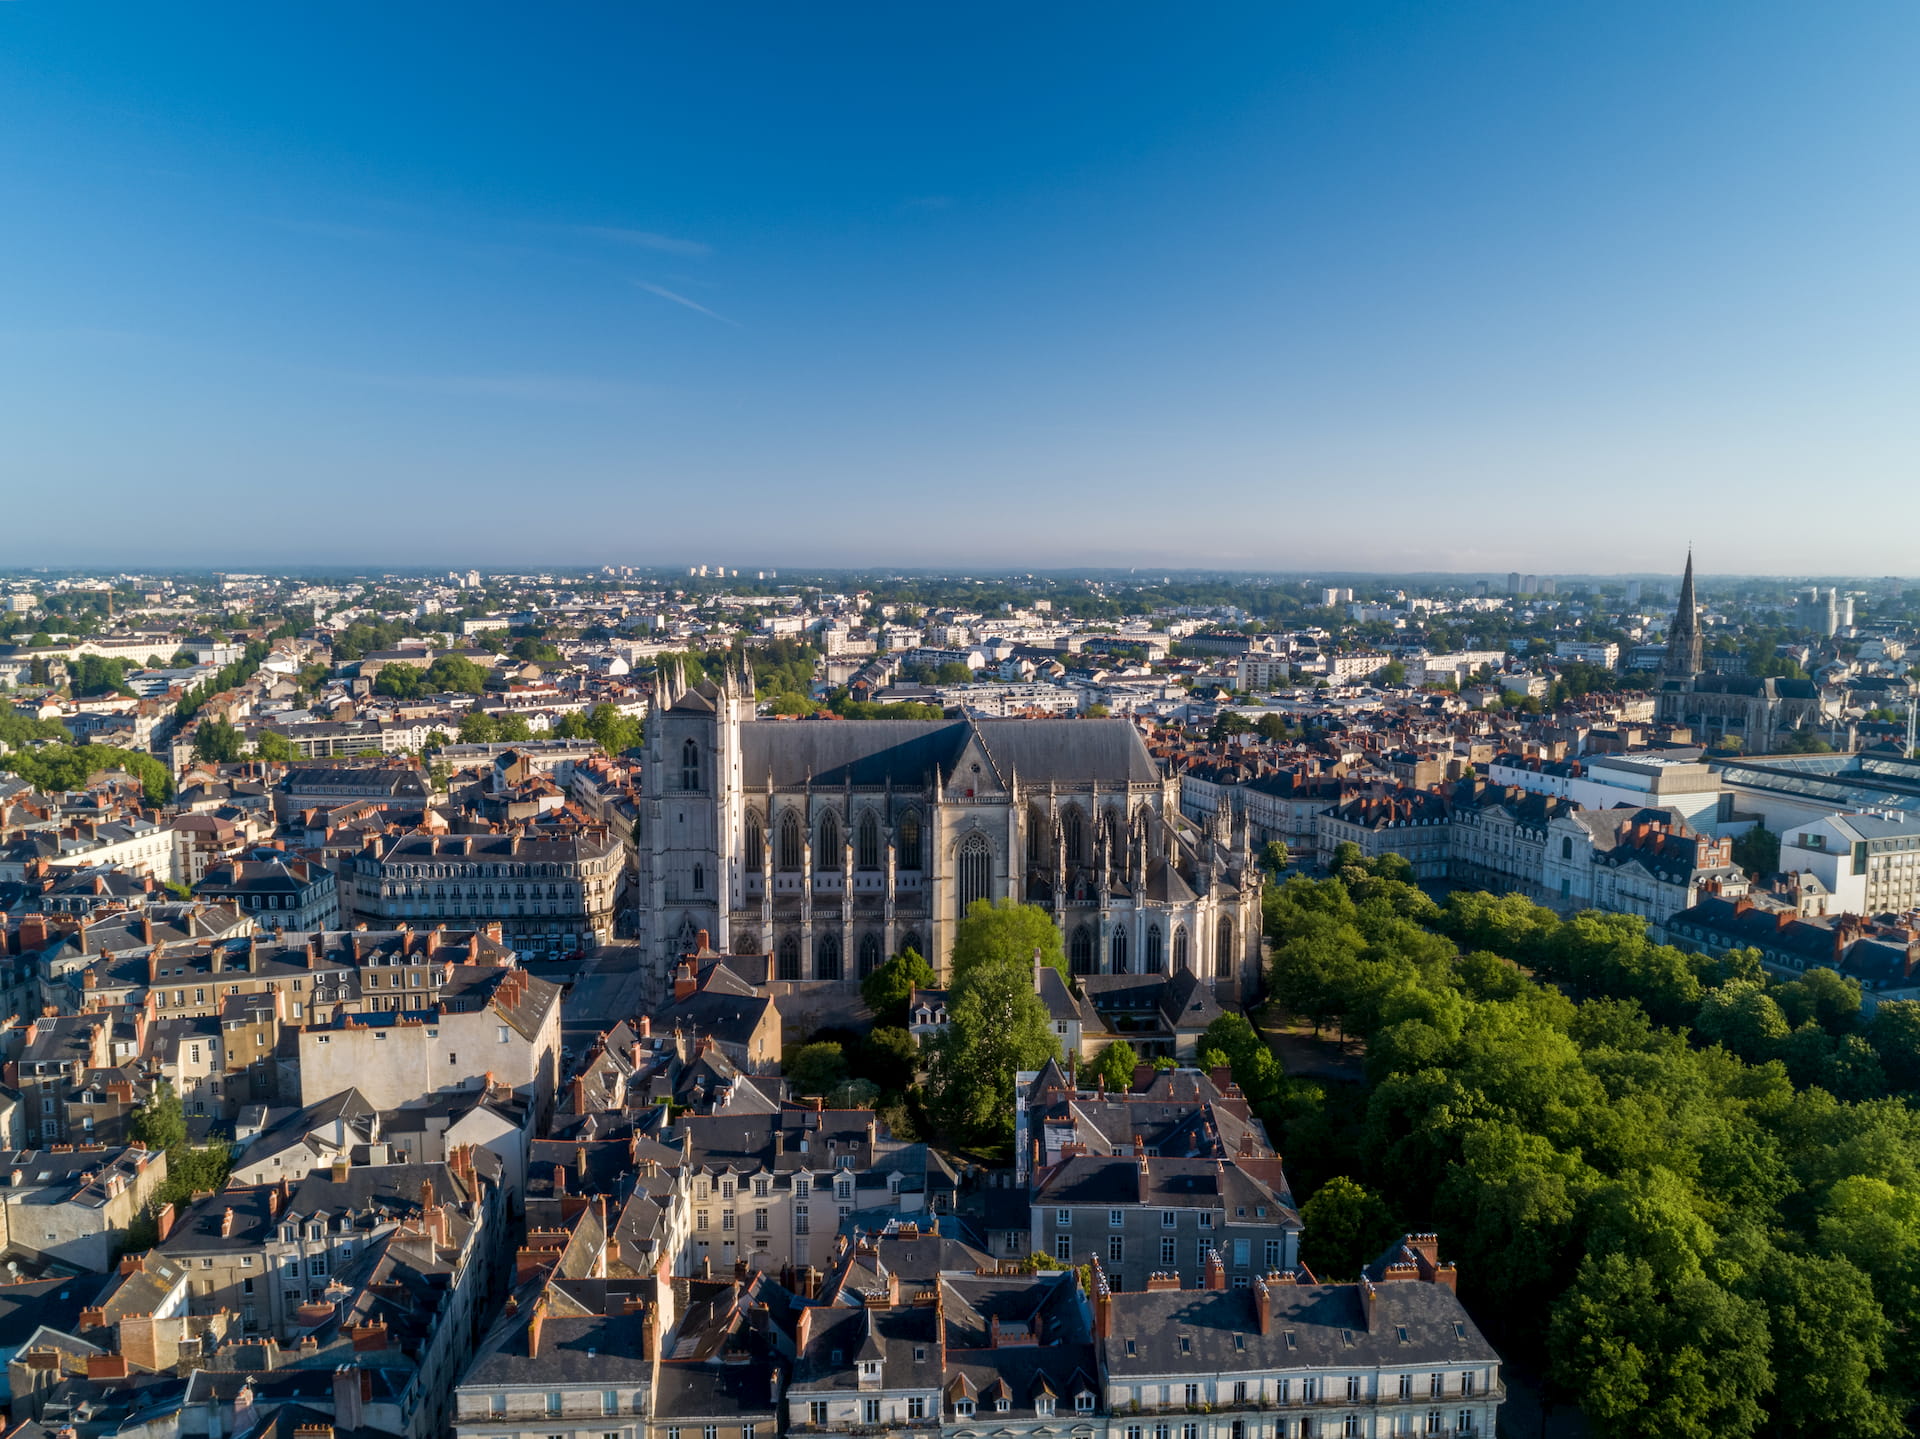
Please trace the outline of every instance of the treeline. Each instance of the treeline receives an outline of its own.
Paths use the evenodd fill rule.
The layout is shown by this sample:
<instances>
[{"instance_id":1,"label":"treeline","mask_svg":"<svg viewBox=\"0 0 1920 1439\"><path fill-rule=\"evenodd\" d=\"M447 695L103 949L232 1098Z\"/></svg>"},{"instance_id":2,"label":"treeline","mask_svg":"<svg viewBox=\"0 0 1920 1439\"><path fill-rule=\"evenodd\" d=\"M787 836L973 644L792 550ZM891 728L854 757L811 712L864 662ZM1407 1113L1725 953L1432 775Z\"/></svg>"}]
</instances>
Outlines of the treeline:
<instances>
[{"instance_id":1,"label":"treeline","mask_svg":"<svg viewBox=\"0 0 1920 1439\"><path fill-rule=\"evenodd\" d=\"M1397 1224L1438 1230L1462 1269L1462 1295L1509 1354L1548 1361L1552 1380L1606 1436L1895 1435L1906 1432L1920 1332L1920 1123L1911 1107L1920 1071L1920 1005L1888 1004L1862 1025L1857 987L1830 971L1769 985L1750 952L1710 960L1649 942L1637 919L1588 913L1566 921L1520 899L1458 893L1442 908L1405 880L1404 861L1363 864L1346 854L1329 881L1289 880L1266 899L1277 1000L1366 1041L1365 1086L1287 1081L1267 1112L1297 1180L1342 1178L1335 1197L1372 1191Z\"/></svg>"},{"instance_id":2,"label":"treeline","mask_svg":"<svg viewBox=\"0 0 1920 1439\"><path fill-rule=\"evenodd\" d=\"M171 799L174 791L173 780L165 765L150 755L113 746L88 744L52 743L0 755L0 769L10 772L45 792L80 790L94 773L123 769L140 781L144 798L149 804L160 805Z\"/></svg>"}]
</instances>

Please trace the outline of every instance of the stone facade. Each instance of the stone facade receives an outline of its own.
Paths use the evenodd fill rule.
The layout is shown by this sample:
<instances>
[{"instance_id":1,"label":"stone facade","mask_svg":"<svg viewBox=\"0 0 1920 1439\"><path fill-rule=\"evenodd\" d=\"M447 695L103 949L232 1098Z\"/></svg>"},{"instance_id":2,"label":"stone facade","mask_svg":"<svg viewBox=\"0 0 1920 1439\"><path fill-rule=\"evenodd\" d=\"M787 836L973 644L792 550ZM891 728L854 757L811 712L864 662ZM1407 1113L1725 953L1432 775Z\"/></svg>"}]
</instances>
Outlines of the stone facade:
<instances>
[{"instance_id":1,"label":"stone facade","mask_svg":"<svg viewBox=\"0 0 1920 1439\"><path fill-rule=\"evenodd\" d=\"M639 933L663 991L672 962L708 931L716 949L770 956L776 982L855 981L893 954L912 947L943 970L957 923L975 900L1021 899L1052 912L1077 973L1152 973L1189 967L1225 997L1250 998L1258 986L1260 877L1249 852L1246 825L1223 816L1202 826L1179 814L1175 783L1164 776L1127 720L1074 720L802 722L755 719L750 682L731 676L682 690L668 682L648 734L643 803L636 838L640 885Z\"/></svg>"}]
</instances>

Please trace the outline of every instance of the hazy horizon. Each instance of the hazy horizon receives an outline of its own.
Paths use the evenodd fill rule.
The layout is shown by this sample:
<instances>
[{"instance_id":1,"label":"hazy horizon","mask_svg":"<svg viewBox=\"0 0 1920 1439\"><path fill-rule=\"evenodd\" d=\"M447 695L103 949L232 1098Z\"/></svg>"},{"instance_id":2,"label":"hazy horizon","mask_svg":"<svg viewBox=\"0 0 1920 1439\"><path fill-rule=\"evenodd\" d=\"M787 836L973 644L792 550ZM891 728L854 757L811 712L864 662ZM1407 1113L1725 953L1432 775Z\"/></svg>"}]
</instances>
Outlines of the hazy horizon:
<instances>
[{"instance_id":1,"label":"hazy horizon","mask_svg":"<svg viewBox=\"0 0 1920 1439\"><path fill-rule=\"evenodd\" d=\"M1909 6L1389 4L796 9L768 4L667 13L596 2L551 12L504 5L154 8L107 0L97 6L0 5L0 386L1 563L130 567L662 565L701 550L753 567L1152 568L1339 574L1676 573L1691 540L1707 574L1886 575L1907 566L1920 516L1920 271L1908 140L1920 129L1920 12Z\"/></svg>"}]
</instances>

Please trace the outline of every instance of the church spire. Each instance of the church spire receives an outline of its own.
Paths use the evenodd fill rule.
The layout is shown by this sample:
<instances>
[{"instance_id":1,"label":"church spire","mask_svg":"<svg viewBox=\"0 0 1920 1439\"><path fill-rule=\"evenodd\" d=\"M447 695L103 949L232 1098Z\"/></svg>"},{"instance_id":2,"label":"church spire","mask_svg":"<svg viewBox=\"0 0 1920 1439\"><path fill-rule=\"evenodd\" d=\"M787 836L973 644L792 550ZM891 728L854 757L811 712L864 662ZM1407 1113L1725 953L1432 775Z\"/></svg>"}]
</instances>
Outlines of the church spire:
<instances>
[{"instance_id":1,"label":"church spire","mask_svg":"<svg viewBox=\"0 0 1920 1439\"><path fill-rule=\"evenodd\" d=\"M1691 675L1699 673L1703 667L1703 642L1698 626L1698 609L1696 604L1692 554L1689 546L1676 612L1668 634L1667 652L1662 671L1670 675Z\"/></svg>"}]
</instances>

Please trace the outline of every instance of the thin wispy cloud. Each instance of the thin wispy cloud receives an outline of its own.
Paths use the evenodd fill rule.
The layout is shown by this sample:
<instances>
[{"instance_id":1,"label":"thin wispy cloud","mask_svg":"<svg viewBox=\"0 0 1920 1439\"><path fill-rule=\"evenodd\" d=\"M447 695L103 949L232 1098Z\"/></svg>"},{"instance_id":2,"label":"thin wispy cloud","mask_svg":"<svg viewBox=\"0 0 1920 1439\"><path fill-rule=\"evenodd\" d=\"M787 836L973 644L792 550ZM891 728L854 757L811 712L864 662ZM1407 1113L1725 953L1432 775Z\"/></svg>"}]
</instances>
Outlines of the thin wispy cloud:
<instances>
[{"instance_id":1,"label":"thin wispy cloud","mask_svg":"<svg viewBox=\"0 0 1920 1439\"><path fill-rule=\"evenodd\" d=\"M701 242L650 231L620 227L576 225L565 227L568 232L579 236L607 241L685 257L703 257L711 253L711 247Z\"/></svg>"},{"instance_id":2,"label":"thin wispy cloud","mask_svg":"<svg viewBox=\"0 0 1920 1439\"><path fill-rule=\"evenodd\" d=\"M719 314L705 306L685 296L663 287L645 281L633 281L639 288L649 293L687 308L722 323L740 329L739 322Z\"/></svg>"}]
</instances>

